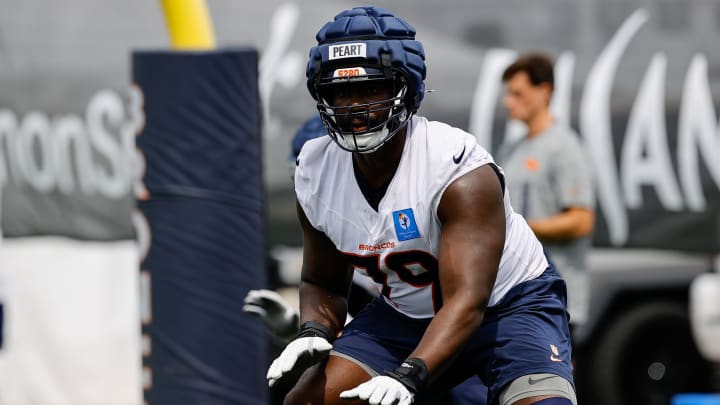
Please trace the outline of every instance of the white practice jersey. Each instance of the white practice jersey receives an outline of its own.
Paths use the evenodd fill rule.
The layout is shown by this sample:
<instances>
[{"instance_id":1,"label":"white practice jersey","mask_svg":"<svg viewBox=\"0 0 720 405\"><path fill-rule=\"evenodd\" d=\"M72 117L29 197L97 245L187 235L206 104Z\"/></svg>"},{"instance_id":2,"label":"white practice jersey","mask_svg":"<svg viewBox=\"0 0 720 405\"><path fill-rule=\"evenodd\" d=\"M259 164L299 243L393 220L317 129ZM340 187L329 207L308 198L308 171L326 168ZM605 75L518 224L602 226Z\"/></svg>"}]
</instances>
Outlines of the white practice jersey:
<instances>
[{"instance_id":1,"label":"white practice jersey","mask_svg":"<svg viewBox=\"0 0 720 405\"><path fill-rule=\"evenodd\" d=\"M470 134L442 123L415 116L408 125L408 134L403 155L396 172L376 211L367 202L356 181L352 161L352 154L339 148L329 137L321 137L307 142L302 148L295 173L295 187L298 200L312 226L325 234L350 261L357 271L365 273L382 285L383 295L388 303L405 315L416 318L433 317L441 305L441 298L438 273L438 259L441 225L437 215L437 209L444 191L454 180L476 168L494 162L491 156ZM506 216L506 240L495 284L488 305L494 306L514 285L538 277L548 266L542 247L523 218L514 212L505 191L504 201Z\"/></svg>"}]
</instances>

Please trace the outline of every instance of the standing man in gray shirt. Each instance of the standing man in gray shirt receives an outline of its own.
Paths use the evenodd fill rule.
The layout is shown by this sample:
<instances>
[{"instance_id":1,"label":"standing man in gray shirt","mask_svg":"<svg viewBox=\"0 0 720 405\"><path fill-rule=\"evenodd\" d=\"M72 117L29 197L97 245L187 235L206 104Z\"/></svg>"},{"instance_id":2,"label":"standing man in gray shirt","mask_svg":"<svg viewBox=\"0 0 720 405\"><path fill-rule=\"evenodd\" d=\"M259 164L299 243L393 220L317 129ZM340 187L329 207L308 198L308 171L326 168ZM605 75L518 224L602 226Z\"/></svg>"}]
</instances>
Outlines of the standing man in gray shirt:
<instances>
[{"instance_id":1,"label":"standing man in gray shirt","mask_svg":"<svg viewBox=\"0 0 720 405\"><path fill-rule=\"evenodd\" d=\"M571 324L578 326L585 322L588 316L589 292L586 257L591 245L591 237L595 221L593 188L589 168L577 134L572 128L559 124L550 113L550 102L554 87L553 63L547 56L540 54L528 54L520 57L504 71L503 81L506 85L506 93L503 101L510 118L521 121L527 125L527 135L517 141L504 144L497 153L498 161L505 170L512 205L523 215L534 232L546 248L557 269L565 279L568 287L568 307Z\"/></svg>"}]
</instances>

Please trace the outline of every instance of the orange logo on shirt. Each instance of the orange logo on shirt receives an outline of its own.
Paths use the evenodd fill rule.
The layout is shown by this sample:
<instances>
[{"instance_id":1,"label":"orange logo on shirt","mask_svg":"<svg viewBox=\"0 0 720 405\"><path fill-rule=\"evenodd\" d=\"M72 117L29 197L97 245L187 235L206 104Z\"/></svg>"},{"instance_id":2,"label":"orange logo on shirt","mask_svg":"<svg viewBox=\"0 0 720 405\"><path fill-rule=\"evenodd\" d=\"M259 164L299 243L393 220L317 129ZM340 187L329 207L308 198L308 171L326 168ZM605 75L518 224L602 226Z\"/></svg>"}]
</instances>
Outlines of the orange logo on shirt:
<instances>
[{"instance_id":1,"label":"orange logo on shirt","mask_svg":"<svg viewBox=\"0 0 720 405\"><path fill-rule=\"evenodd\" d=\"M528 170L533 171L537 171L539 168L539 162L536 160L532 158L529 158L525 160L525 166Z\"/></svg>"},{"instance_id":2,"label":"orange logo on shirt","mask_svg":"<svg viewBox=\"0 0 720 405\"><path fill-rule=\"evenodd\" d=\"M394 241L390 241L388 242L384 242L376 244L360 244L358 245L358 249L362 251L373 251L396 248L395 247L396 245Z\"/></svg>"},{"instance_id":3,"label":"orange logo on shirt","mask_svg":"<svg viewBox=\"0 0 720 405\"><path fill-rule=\"evenodd\" d=\"M559 358L559 351L557 347L555 345L551 344L550 345L551 350L552 354L550 356L550 360L554 362L562 362L562 360L563 359Z\"/></svg>"}]
</instances>

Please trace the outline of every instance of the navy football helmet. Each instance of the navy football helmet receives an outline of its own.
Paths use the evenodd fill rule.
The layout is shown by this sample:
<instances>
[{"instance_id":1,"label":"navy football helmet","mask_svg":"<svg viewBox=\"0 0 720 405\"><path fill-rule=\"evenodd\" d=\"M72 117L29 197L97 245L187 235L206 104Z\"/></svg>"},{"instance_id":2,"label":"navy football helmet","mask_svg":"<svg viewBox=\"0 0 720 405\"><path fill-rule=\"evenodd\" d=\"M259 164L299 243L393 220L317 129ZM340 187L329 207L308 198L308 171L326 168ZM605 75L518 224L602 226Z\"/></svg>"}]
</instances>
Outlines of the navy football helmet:
<instances>
[{"instance_id":1,"label":"navy football helmet","mask_svg":"<svg viewBox=\"0 0 720 405\"><path fill-rule=\"evenodd\" d=\"M291 171L291 179L294 179L294 175L296 167L299 163L299 155L302 148L307 141L326 135L327 135L327 130L318 114L313 114L313 116L307 119L296 132L291 140L290 147L290 152L288 158L289 167Z\"/></svg>"},{"instance_id":2,"label":"navy football helmet","mask_svg":"<svg viewBox=\"0 0 720 405\"><path fill-rule=\"evenodd\" d=\"M315 100L322 120L333 140L343 149L354 152L369 153L378 149L409 122L412 115L417 111L424 96L426 71L424 50L421 43L415 40L415 29L405 21L382 8L369 6L352 8L336 15L334 21L329 22L315 35L319 44L310 50L306 74L308 90ZM332 96L335 86L361 83L373 85L378 81L392 89L392 98L363 105L344 106L332 104ZM366 123L362 131L357 131L347 123L359 118ZM383 119L377 121L371 120L371 112L382 112Z\"/></svg>"},{"instance_id":3,"label":"navy football helmet","mask_svg":"<svg viewBox=\"0 0 720 405\"><path fill-rule=\"evenodd\" d=\"M319 115L313 114L313 116L307 119L295 133L291 141L291 150L288 159L294 166L301 149L306 142L312 139L320 137L327 134L327 131L322 122Z\"/></svg>"}]
</instances>

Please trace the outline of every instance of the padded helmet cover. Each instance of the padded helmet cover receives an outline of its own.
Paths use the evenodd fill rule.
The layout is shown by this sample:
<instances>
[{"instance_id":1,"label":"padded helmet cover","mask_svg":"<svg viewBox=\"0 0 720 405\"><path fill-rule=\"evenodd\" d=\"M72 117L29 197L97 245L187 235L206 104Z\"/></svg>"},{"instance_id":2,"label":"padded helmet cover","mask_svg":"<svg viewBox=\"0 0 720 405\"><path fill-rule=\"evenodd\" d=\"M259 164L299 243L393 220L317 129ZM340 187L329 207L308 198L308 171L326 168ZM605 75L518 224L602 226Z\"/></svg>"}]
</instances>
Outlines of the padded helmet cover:
<instances>
[{"instance_id":1,"label":"padded helmet cover","mask_svg":"<svg viewBox=\"0 0 720 405\"><path fill-rule=\"evenodd\" d=\"M318 86L323 78L331 77L336 68L360 66L383 69L388 77L398 72L406 79L408 90L404 104L410 114L417 111L424 96L425 90L424 80L426 76L425 54L422 44L415 40L416 31L409 23L380 7L367 6L353 8L337 14L333 21L326 23L315 36L319 44L310 49L306 73L308 90L314 99L318 100Z\"/></svg>"}]
</instances>

